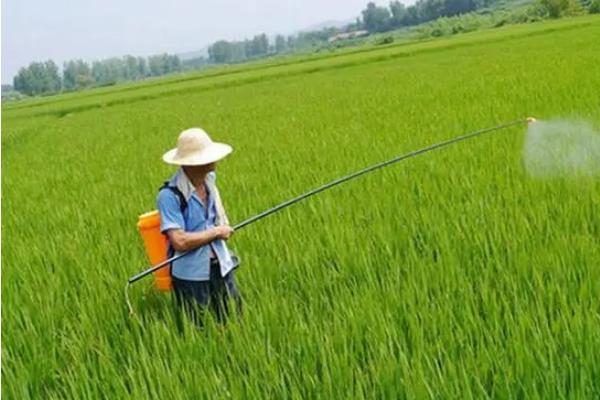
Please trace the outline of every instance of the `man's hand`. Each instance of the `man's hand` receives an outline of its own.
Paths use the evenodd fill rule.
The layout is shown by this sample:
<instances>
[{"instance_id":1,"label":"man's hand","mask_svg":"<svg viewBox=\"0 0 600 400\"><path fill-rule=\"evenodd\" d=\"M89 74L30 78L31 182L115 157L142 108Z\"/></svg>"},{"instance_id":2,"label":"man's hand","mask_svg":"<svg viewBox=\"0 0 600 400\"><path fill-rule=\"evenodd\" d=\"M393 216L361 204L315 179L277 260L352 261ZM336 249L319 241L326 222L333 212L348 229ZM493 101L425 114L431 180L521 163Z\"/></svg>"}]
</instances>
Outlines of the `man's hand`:
<instances>
[{"instance_id":1,"label":"man's hand","mask_svg":"<svg viewBox=\"0 0 600 400\"><path fill-rule=\"evenodd\" d=\"M233 234L234 230L231 226L227 225L221 225L213 228L215 233L216 239L228 240L231 236Z\"/></svg>"}]
</instances>

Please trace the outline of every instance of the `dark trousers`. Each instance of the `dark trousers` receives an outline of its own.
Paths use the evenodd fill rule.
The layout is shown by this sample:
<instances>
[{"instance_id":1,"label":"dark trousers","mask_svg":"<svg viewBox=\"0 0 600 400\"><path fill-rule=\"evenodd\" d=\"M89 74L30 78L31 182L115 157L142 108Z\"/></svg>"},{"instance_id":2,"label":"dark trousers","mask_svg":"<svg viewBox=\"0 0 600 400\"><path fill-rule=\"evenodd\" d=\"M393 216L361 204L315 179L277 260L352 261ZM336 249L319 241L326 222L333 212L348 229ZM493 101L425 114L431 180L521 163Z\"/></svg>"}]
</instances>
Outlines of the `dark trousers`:
<instances>
[{"instance_id":1,"label":"dark trousers","mask_svg":"<svg viewBox=\"0 0 600 400\"><path fill-rule=\"evenodd\" d=\"M234 270L230 271L226 276L222 277L220 273L220 266L218 260L212 258L210 266L210 281L196 281L184 280L172 277L176 305L183 309L198 326L202 326L202 322L205 311L208 309L213 313L218 323L224 323L231 312L232 307L241 317L242 307L241 297L235 282Z\"/></svg>"}]
</instances>

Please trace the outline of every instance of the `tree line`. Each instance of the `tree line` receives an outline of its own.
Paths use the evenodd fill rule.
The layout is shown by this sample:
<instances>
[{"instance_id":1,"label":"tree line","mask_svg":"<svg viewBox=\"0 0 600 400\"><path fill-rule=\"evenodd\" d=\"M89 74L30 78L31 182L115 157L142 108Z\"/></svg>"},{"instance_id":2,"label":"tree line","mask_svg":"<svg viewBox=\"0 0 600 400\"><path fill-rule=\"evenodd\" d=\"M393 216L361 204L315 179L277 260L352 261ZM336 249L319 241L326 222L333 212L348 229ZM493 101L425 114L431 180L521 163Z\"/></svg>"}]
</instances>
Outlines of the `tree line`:
<instances>
[{"instance_id":1,"label":"tree line","mask_svg":"<svg viewBox=\"0 0 600 400\"><path fill-rule=\"evenodd\" d=\"M121 58L116 57L95 61L90 64L82 60L71 60L63 63L62 73L55 62L51 60L43 62L33 62L29 66L21 68L13 80L14 89L28 95L37 95L52 94L60 92L78 90L93 87L110 85L122 81L131 81L178 72L182 70L182 63L177 55L161 54L151 56L146 58L127 55Z\"/></svg>"},{"instance_id":2,"label":"tree line","mask_svg":"<svg viewBox=\"0 0 600 400\"><path fill-rule=\"evenodd\" d=\"M362 18L360 22L362 27L370 32L383 32L404 27L413 26L443 18L452 17L469 13L489 7L505 0L417 0L412 6L407 6L395 0L389 3L389 7L379 6L372 2L368 3L366 8L361 12ZM572 9L582 8L583 12L600 13L600 0L538 0L530 6L543 17L558 18Z\"/></svg>"},{"instance_id":3,"label":"tree line","mask_svg":"<svg viewBox=\"0 0 600 400\"><path fill-rule=\"evenodd\" d=\"M366 8L362 12L362 21L364 28L371 32L383 32L404 27L412 26L431 21L443 17L449 17L474 11L489 6L499 0L418 0L414 5L406 6L396 0L390 2L389 7L379 6L372 2L368 3Z\"/></svg>"},{"instance_id":4,"label":"tree line","mask_svg":"<svg viewBox=\"0 0 600 400\"><path fill-rule=\"evenodd\" d=\"M290 35L286 36L278 34L270 41L265 33L260 34L255 36L251 39L246 39L239 41L232 41L220 40L212 44L208 49L208 62L213 64L234 63L242 62L271 55L286 53L313 47L327 41L333 35L342 31L338 28L326 28L316 31L301 32L295 35ZM356 27L353 24L349 29Z\"/></svg>"},{"instance_id":5,"label":"tree line","mask_svg":"<svg viewBox=\"0 0 600 400\"><path fill-rule=\"evenodd\" d=\"M331 27L316 31L302 32L290 36L277 35L271 43L264 33L241 41L231 41L221 40L212 44L209 48L209 54L208 63L217 64L242 62L266 56L309 49L321 46L336 34L362 30L372 33L384 32L401 28L415 26L443 18L453 17L466 14L489 7L504 0L417 0L414 5L406 6L398 0L393 0L387 6L378 6L373 2L369 2L355 21L340 28ZM536 7L541 8L540 12L552 18L560 17L562 11L569 7L569 3L578 0L537 0ZM591 13L598 12L600 0L579 0Z\"/></svg>"},{"instance_id":6,"label":"tree line","mask_svg":"<svg viewBox=\"0 0 600 400\"><path fill-rule=\"evenodd\" d=\"M132 81L192 69L202 68L210 64L237 63L283 53L304 51L321 48L335 35L364 29L370 33L384 32L396 29L418 25L436 20L445 20L449 17L459 16L483 9L503 0L418 0L413 5L407 6L397 0L393 0L387 6L378 6L373 2L369 2L355 21L340 28L332 27L285 36L280 34L270 40L264 32L249 39L234 41L219 40L208 47L208 57L203 56L182 62L178 56L165 54L151 56L147 58L130 56L94 61L91 65L81 60L65 61L61 72L53 61L31 63L28 67L21 68L13 82L14 89L28 95L41 95L113 84L122 81ZM600 13L600 0L537 0L536 7L541 8L540 12L548 17L557 18L574 2L580 1L582 7L592 13Z\"/></svg>"},{"instance_id":7,"label":"tree line","mask_svg":"<svg viewBox=\"0 0 600 400\"><path fill-rule=\"evenodd\" d=\"M389 7L379 6L370 1L359 17L355 21L341 28L327 28L316 31L302 32L290 36L277 35L271 43L270 43L265 33L240 41L231 41L221 40L212 44L208 49L209 62L216 64L241 62L270 55L295 51L312 47L325 43L331 37L336 34L358 30L366 30L371 33L380 32L416 25L442 17L446 17L470 12L490 5L498 0L419 0L413 5L407 7L398 0L389 2Z\"/></svg>"}]
</instances>

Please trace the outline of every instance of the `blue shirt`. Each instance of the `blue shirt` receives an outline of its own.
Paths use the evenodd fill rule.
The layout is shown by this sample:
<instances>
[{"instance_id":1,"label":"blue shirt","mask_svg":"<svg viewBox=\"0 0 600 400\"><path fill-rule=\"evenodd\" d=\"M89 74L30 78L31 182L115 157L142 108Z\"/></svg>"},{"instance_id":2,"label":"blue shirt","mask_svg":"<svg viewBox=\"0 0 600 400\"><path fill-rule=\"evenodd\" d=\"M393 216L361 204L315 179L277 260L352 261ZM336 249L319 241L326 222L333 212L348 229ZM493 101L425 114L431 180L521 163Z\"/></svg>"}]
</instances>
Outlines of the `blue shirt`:
<instances>
[{"instance_id":1,"label":"blue shirt","mask_svg":"<svg viewBox=\"0 0 600 400\"><path fill-rule=\"evenodd\" d=\"M161 224L160 228L162 233L166 233L170 229L182 229L188 232L196 232L205 230L215 226L216 220L216 211L214 195L210 191L209 185L206 186L208 200L207 208L204 207L197 194L193 185L182 169L179 169L169 182L169 186L177 186L187 200L187 209L182 213L178 196L170 190L160 190L157 199L157 205L160 215ZM210 279L210 259L214 254L219 260L222 276L226 275L233 267L233 262L225 241L218 239L206 245L193 250L186 255L172 263L171 267L172 275L179 279L197 281L206 281ZM207 178L214 182L216 175L214 171L207 174ZM175 256L182 253L175 252Z\"/></svg>"}]
</instances>

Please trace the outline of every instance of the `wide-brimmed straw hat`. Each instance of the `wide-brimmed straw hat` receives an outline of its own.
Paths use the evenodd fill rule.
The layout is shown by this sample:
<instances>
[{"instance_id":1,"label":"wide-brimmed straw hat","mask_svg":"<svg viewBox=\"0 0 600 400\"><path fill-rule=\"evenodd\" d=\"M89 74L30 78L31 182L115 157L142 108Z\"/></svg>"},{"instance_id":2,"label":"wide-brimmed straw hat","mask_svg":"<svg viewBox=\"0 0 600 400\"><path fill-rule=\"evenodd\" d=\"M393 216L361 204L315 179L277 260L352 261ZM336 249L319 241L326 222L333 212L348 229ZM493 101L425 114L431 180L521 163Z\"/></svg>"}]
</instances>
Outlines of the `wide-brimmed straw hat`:
<instances>
[{"instance_id":1,"label":"wide-brimmed straw hat","mask_svg":"<svg viewBox=\"0 0 600 400\"><path fill-rule=\"evenodd\" d=\"M190 128L180 133L177 143L177 147L166 152L161 159L167 163L177 165L203 165L212 163L220 160L232 152L232 147L223 143L213 142L207 133L203 130L199 128Z\"/></svg>"}]
</instances>

